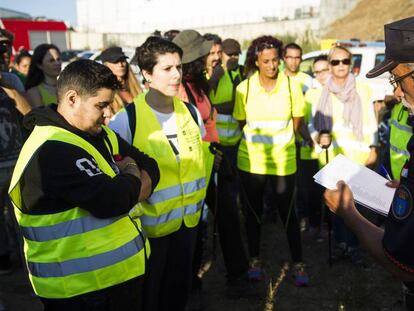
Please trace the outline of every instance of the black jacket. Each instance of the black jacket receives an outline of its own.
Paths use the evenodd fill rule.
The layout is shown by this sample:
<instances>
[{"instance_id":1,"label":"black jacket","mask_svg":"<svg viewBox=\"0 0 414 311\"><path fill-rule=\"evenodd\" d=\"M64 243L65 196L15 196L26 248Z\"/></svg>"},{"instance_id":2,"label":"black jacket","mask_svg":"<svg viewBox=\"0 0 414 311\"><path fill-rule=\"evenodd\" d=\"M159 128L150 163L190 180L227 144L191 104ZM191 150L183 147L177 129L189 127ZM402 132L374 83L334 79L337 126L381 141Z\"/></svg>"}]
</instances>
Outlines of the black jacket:
<instances>
[{"instance_id":1,"label":"black jacket","mask_svg":"<svg viewBox=\"0 0 414 311\"><path fill-rule=\"evenodd\" d=\"M140 179L130 174L119 174L113 178L100 171L91 155L81 148L73 145L57 141L47 141L34 153L21 179L22 196L24 205L23 209L25 213L34 214L44 214L55 213L77 207L87 210L94 216L100 218L114 217L128 212L137 202L140 193L141 183ZM106 132L102 131L99 135L94 136L73 127L56 111L56 107L41 107L31 111L23 120L24 125L30 132L35 125L44 126L49 125L63 128L85 139L97 149L109 163L113 163L112 156L105 144ZM129 156L135 160L140 168L147 171L152 181L153 191L159 180L159 171L156 161L130 145L117 134L119 143L119 153L123 156Z\"/></svg>"}]
</instances>

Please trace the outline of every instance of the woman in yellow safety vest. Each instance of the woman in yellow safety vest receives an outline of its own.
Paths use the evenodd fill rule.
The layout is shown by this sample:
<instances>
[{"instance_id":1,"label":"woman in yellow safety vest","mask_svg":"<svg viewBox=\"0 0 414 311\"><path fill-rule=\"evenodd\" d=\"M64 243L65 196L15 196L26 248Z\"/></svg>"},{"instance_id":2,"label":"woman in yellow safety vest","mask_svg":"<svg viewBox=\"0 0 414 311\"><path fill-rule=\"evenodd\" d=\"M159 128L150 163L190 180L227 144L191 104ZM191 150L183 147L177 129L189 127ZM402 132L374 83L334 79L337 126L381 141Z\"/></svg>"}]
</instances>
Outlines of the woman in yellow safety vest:
<instances>
[{"instance_id":1,"label":"woman in yellow safety vest","mask_svg":"<svg viewBox=\"0 0 414 311\"><path fill-rule=\"evenodd\" d=\"M253 281L261 281L264 276L260 261L260 242L261 218L263 210L263 199L265 192L266 184L269 184L274 195L281 218L286 230L294 267L294 278L297 286L306 286L309 281L302 262L302 251L301 240L298 222L293 206L296 166L295 135L303 121L305 106L302 91L299 85L278 69L279 61L282 56L282 42L271 36L262 36L253 41L247 52L246 66L248 71L255 70L254 74L237 86L233 117L239 121L243 134L239 147L237 165L240 172L242 184L241 190L246 212L246 225L248 240L248 246L251 260L248 278ZM304 133L304 139L310 143L311 138Z\"/></svg>"},{"instance_id":2,"label":"woman in yellow safety vest","mask_svg":"<svg viewBox=\"0 0 414 311\"><path fill-rule=\"evenodd\" d=\"M198 123L202 125L202 120L194 107L185 104L177 98L182 76L182 51L176 44L158 37L150 37L136 51L136 59L144 77L150 86L148 92L136 96L133 104L120 111L111 121L109 125L131 144L157 160L161 173L161 179L153 193L146 201L141 203L143 210L141 220L151 244L151 253L146 274L144 309L149 311L166 310L184 310L190 290L194 249L201 209L205 197L206 177L201 135Z\"/></svg>"},{"instance_id":3,"label":"woman in yellow safety vest","mask_svg":"<svg viewBox=\"0 0 414 311\"><path fill-rule=\"evenodd\" d=\"M56 92L57 78L61 71L61 61L59 48L52 44L41 44L35 48L26 81L25 87L27 91L27 96L30 103L33 107L46 106L53 104L57 104L57 90Z\"/></svg>"},{"instance_id":4,"label":"woman in yellow safety vest","mask_svg":"<svg viewBox=\"0 0 414 311\"><path fill-rule=\"evenodd\" d=\"M345 47L339 46L332 48L328 55L330 75L324 87L319 89L319 93L315 100L316 106L313 122L314 129L319 133L329 133L329 135L324 135L318 140L321 145L329 146L328 153L331 160L335 155L342 154L360 164L371 168L376 164L377 126L372 99L372 92L369 85L356 79L350 71L352 55ZM363 263L358 248L358 242L356 238L339 217L334 216L333 223L335 238L338 244L334 256L339 257L350 257L353 262L358 265ZM322 153L320 161L325 163L325 153Z\"/></svg>"}]
</instances>

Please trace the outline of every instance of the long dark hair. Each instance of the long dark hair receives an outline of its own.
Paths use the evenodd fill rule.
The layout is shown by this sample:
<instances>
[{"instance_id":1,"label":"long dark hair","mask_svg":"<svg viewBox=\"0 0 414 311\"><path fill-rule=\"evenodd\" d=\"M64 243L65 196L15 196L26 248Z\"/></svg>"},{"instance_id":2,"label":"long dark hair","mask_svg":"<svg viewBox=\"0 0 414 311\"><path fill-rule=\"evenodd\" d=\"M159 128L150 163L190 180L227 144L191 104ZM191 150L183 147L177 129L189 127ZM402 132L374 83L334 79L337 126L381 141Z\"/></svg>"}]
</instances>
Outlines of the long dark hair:
<instances>
[{"instance_id":1,"label":"long dark hair","mask_svg":"<svg viewBox=\"0 0 414 311\"><path fill-rule=\"evenodd\" d=\"M283 42L272 36L262 36L253 40L247 51L245 65L245 76L249 77L258 69L256 65L257 58L259 53L265 49L274 48L278 51L278 57L281 58L282 56L282 52Z\"/></svg>"},{"instance_id":2,"label":"long dark hair","mask_svg":"<svg viewBox=\"0 0 414 311\"><path fill-rule=\"evenodd\" d=\"M42 63L45 56L50 49L55 49L60 53L59 49L56 45L52 44L41 44L35 48L29 70L25 85L26 90L38 85L43 82L45 77L43 71L39 67Z\"/></svg>"},{"instance_id":3,"label":"long dark hair","mask_svg":"<svg viewBox=\"0 0 414 311\"><path fill-rule=\"evenodd\" d=\"M205 61L203 56L190 63L183 64L183 82L188 82L192 84L194 88L197 93L197 95L202 96L203 91L207 96L209 93L209 86L204 74L205 66Z\"/></svg>"}]
</instances>

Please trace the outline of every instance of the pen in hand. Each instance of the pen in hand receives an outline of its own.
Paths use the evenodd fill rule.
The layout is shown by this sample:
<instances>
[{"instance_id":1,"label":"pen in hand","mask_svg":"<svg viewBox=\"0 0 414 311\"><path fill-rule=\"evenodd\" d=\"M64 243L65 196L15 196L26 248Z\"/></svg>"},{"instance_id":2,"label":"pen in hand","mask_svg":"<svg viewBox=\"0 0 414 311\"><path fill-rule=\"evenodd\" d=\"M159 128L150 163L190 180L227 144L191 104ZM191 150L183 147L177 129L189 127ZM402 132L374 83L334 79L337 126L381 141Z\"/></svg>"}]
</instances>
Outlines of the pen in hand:
<instances>
[{"instance_id":1,"label":"pen in hand","mask_svg":"<svg viewBox=\"0 0 414 311\"><path fill-rule=\"evenodd\" d=\"M388 172L385 167L381 164L380 167L380 173L390 181L392 181L392 180Z\"/></svg>"}]
</instances>

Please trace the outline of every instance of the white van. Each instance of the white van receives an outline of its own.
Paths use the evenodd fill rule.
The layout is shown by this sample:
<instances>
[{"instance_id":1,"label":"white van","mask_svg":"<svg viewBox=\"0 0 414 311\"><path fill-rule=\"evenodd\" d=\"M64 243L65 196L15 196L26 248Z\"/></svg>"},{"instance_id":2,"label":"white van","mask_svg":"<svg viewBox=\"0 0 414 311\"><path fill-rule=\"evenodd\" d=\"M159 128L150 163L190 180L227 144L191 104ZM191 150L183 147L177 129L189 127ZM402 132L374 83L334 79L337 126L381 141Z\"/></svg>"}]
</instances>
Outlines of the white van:
<instances>
[{"instance_id":1,"label":"white van","mask_svg":"<svg viewBox=\"0 0 414 311\"><path fill-rule=\"evenodd\" d=\"M385 59L385 47L351 47L349 49L353 55L352 58L351 70L357 78L366 82L373 88L373 100L383 100L386 95L393 95L393 90L388 81L389 73L387 72L373 79L367 79L365 76L368 71ZM320 55L326 55L330 50L322 50L320 51L314 51L303 55L300 70L313 76L312 69L313 60Z\"/></svg>"}]
</instances>

